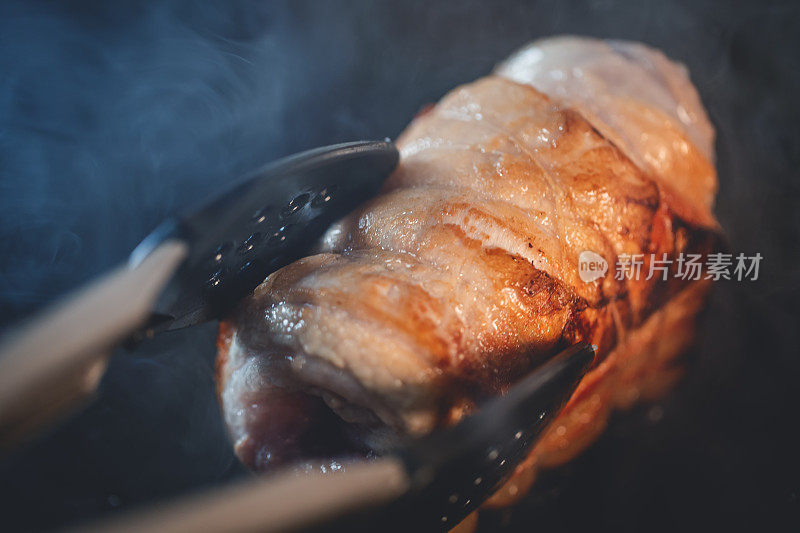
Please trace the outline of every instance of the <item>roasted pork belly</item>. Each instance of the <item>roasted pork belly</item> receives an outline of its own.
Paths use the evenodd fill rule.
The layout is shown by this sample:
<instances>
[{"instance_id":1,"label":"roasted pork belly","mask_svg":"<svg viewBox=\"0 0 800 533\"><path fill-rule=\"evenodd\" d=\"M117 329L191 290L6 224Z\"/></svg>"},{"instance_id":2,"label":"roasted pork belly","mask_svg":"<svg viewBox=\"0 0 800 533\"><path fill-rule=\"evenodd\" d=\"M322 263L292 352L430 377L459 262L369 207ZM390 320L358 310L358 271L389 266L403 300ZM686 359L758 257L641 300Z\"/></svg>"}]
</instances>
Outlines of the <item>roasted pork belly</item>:
<instances>
[{"instance_id":1,"label":"roasted pork belly","mask_svg":"<svg viewBox=\"0 0 800 533\"><path fill-rule=\"evenodd\" d=\"M710 282L648 274L650 257L674 259L681 253L708 254L716 245L720 231L711 211L717 182L713 164L713 130L684 68L644 45L568 37L535 42L501 64L493 74L456 89L414 120L398 140L401 162L379 195L329 229L317 252L270 275L222 325L219 340L219 391L225 418L240 459L258 471L286 462L348 454L381 453L405 436L422 434L453 423L488 398L503 393L515 380L567 345L585 340L599 346L597 362L513 481L530 480L536 466L557 464L571 458L600 432L611 409L663 391L678 375L673 359L688 346ZM579 255L589 250L609 264L608 274L588 283L579 276ZM643 254L641 277L615 276L614 267L624 255Z\"/></svg>"}]
</instances>

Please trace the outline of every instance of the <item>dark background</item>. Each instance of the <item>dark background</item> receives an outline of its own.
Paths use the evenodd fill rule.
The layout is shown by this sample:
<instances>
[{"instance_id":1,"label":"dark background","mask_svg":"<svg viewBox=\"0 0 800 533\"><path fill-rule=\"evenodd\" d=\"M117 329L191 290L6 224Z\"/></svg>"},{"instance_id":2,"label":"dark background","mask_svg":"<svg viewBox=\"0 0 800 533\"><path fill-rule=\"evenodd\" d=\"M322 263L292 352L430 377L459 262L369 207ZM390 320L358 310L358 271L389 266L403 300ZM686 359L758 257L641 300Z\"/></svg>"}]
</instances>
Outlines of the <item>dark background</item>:
<instances>
[{"instance_id":1,"label":"dark background","mask_svg":"<svg viewBox=\"0 0 800 533\"><path fill-rule=\"evenodd\" d=\"M717 147L720 186L717 213L735 251L764 255L759 282L717 283L684 381L661 403L616 416L604 437L582 458L547 479L522 506L482 518L486 529L559 531L598 530L665 530L757 526L770 530L800 528L797 379L800 375L797 298L800 285L800 163L798 95L800 88L800 8L793 2L726 3L659 1L432 2L418 1L329 4L322 2L2 2L0 12L0 329L6 328L71 289L124 260L136 243L161 220L221 187L242 172L288 153L333 142L397 135L421 106L437 100L450 88L488 73L495 63L532 38L564 33L642 40L687 64L718 132ZM0 463L0 529L10 531L48 528L219 483L244 474L232 456L221 426L211 379L214 327L210 325L161 337L113 360L98 401L69 422Z\"/></svg>"}]
</instances>

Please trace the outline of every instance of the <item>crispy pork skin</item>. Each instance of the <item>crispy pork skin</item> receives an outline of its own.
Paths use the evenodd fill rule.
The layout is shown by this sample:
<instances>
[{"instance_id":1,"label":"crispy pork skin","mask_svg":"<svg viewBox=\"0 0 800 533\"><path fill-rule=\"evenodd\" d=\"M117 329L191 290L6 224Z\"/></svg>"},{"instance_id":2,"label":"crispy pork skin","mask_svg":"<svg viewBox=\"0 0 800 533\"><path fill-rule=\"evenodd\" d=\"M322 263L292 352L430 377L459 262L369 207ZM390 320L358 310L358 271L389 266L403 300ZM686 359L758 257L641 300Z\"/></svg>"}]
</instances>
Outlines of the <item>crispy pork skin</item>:
<instances>
[{"instance_id":1,"label":"crispy pork skin","mask_svg":"<svg viewBox=\"0 0 800 533\"><path fill-rule=\"evenodd\" d=\"M575 38L557 38L533 43L502 63L492 75L453 90L434 107L416 118L397 141L402 160L380 195L333 226L323 238L318 252L271 274L222 326L219 342L219 388L224 415L240 458L255 469L331 453L317 427L335 435L335 450L361 454L380 453L402 436L422 434L456 421L486 398L496 395L561 348L580 340L599 346L597 362L513 481L493 501L507 504L532 478L536 467L566 461L600 433L610 410L662 391L677 375L673 360L689 343L710 282L649 274L650 257L674 259L681 253L708 253L720 234L711 210L717 182L712 160L713 130L683 67L644 45ZM586 283L579 275L578 257L585 250L601 255L610 265L607 275ZM622 254L644 254L641 277L617 277L613 269Z\"/></svg>"}]
</instances>

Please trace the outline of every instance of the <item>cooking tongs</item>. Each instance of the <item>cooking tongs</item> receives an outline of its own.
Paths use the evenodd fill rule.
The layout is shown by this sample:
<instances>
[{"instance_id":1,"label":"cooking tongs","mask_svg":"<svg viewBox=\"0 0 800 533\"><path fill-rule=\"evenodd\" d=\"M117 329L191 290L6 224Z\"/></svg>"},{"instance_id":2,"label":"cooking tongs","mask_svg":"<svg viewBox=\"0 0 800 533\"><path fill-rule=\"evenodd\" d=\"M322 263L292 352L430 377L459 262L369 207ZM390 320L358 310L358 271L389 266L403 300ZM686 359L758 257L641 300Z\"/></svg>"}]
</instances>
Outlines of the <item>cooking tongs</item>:
<instances>
[{"instance_id":1,"label":"cooking tongs","mask_svg":"<svg viewBox=\"0 0 800 533\"><path fill-rule=\"evenodd\" d=\"M332 223L375 194L398 162L398 152L391 142L362 141L321 148L289 157L251 173L215 199L175 219L164 222L134 250L127 265L123 265L59 303L10 336L0 347L0 451L58 416L67 413L92 395L104 372L110 352L122 342L218 318L252 290L271 272L304 255Z\"/></svg>"},{"instance_id":2,"label":"cooking tongs","mask_svg":"<svg viewBox=\"0 0 800 533\"><path fill-rule=\"evenodd\" d=\"M291 470L250 480L129 515L79 530L85 532L142 533L156 531L163 533L234 533L299 531L446 531L456 525L495 492L527 456L540 434L567 401L594 358L595 348L587 344L578 344L563 351L516 384L503 396L490 401L452 427L412 441L386 457L345 464L342 471L331 473L300 473Z\"/></svg>"}]
</instances>

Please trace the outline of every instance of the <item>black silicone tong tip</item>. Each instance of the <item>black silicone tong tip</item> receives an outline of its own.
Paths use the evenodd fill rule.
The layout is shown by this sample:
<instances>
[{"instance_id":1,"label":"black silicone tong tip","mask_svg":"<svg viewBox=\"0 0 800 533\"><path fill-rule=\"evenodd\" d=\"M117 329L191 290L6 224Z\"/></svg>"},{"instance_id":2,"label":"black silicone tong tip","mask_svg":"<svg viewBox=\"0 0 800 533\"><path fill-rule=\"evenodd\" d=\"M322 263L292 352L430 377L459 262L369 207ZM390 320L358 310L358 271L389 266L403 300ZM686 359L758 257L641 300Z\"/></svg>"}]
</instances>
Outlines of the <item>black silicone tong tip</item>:
<instances>
[{"instance_id":1,"label":"black silicone tong tip","mask_svg":"<svg viewBox=\"0 0 800 533\"><path fill-rule=\"evenodd\" d=\"M145 333L185 327L224 316L272 272L307 254L333 223L375 195L398 162L399 154L395 146L387 141L359 141L318 148L279 160L250 173L207 202L161 224L131 254L130 265L135 266L167 240L183 241L188 247L187 257L162 292L153 309L154 319Z\"/></svg>"},{"instance_id":2,"label":"black silicone tong tip","mask_svg":"<svg viewBox=\"0 0 800 533\"><path fill-rule=\"evenodd\" d=\"M570 397L594 360L596 347L583 343L567 348L517 383L503 396L490 401L473 414L452 427L415 441L400 451L399 455L406 467L412 486L406 495L386 508L374 511L347 526L347 530L368 530L379 524L381 530L398 531L418 530L423 531L447 530L453 527L490 497L510 476L516 466L525 459L541 433L558 413Z\"/></svg>"}]
</instances>

